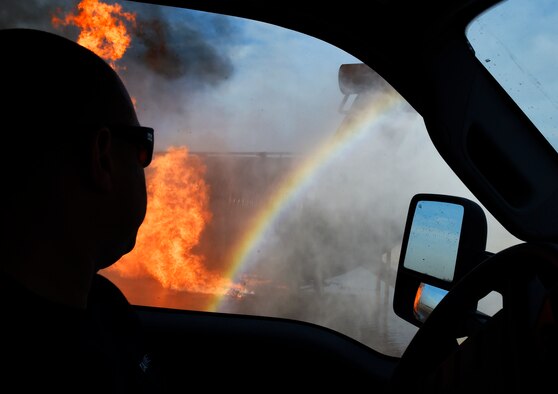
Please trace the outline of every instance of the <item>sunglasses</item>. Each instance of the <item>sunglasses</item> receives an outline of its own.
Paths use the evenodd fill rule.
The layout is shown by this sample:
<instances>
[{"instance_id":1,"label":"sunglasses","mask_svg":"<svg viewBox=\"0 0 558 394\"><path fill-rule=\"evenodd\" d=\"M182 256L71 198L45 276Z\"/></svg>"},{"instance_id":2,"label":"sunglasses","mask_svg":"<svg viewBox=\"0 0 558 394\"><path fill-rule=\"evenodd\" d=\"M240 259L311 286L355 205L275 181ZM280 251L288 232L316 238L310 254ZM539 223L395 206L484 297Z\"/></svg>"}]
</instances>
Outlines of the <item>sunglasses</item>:
<instances>
[{"instance_id":1,"label":"sunglasses","mask_svg":"<svg viewBox=\"0 0 558 394\"><path fill-rule=\"evenodd\" d=\"M154 146L154 129L149 127L137 126L126 126L122 125L114 126L107 126L115 135L120 136L137 146L138 150L138 161L145 169L152 161Z\"/></svg>"}]
</instances>

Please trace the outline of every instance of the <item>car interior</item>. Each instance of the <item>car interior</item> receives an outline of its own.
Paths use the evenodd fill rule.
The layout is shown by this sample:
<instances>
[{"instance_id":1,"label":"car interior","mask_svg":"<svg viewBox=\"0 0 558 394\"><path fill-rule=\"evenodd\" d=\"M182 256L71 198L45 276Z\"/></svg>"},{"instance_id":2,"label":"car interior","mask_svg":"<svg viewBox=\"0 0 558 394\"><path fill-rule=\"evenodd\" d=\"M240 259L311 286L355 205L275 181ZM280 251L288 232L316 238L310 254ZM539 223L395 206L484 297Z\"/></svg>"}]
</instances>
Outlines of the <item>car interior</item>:
<instances>
[{"instance_id":1,"label":"car interior","mask_svg":"<svg viewBox=\"0 0 558 394\"><path fill-rule=\"evenodd\" d=\"M416 392L537 392L552 386L558 348L558 197L557 82L553 75L558 57L558 6L549 1L505 0L386 0L329 2L226 0L62 0L18 2L10 0L5 4L0 27L24 26L49 30L102 50L130 88L141 123L155 128L155 157L146 171L149 202L136 249L102 272L126 294L145 325L149 346L163 371L168 392L188 391L193 384L206 390L333 389L381 393ZM121 35L120 47L110 45L108 30ZM122 51L108 54L107 47Z\"/></svg>"}]
</instances>

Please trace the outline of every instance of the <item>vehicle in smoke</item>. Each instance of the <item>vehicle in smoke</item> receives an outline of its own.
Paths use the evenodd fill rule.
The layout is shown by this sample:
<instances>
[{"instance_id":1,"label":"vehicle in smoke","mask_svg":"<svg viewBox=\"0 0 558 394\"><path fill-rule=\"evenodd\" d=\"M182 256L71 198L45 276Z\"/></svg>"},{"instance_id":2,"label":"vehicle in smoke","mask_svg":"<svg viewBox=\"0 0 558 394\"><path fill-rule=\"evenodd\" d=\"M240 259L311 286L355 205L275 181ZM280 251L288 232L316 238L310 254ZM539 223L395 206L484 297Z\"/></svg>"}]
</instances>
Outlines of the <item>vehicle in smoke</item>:
<instances>
[{"instance_id":1,"label":"vehicle in smoke","mask_svg":"<svg viewBox=\"0 0 558 394\"><path fill-rule=\"evenodd\" d=\"M204 390L252 389L256 391L298 389L394 392L531 392L552 386L556 364L556 291L558 259L558 164L556 124L558 81L555 77L558 6L549 2L495 0L330 2L222 0L71 0L6 0L0 18L0 27L27 26L59 33L95 50L94 42L111 46L110 37L124 38L123 52L104 54L129 86L141 121L156 128L156 156L146 172L150 205L134 251L103 273L121 288L146 324L149 342L165 370L171 392L183 391L197 376L215 375L200 383ZM103 12L105 24L90 22L95 12ZM101 40L83 42L83 31Z\"/></svg>"}]
</instances>

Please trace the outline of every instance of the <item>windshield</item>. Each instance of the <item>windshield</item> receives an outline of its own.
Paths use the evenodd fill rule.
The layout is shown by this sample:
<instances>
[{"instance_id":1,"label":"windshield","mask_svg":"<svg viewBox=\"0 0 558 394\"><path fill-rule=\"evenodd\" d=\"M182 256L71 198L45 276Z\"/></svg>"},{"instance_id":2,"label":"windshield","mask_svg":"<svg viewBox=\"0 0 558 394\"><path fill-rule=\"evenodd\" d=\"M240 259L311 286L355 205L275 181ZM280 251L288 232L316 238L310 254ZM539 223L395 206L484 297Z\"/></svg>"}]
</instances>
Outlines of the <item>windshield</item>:
<instances>
[{"instance_id":1,"label":"windshield","mask_svg":"<svg viewBox=\"0 0 558 394\"><path fill-rule=\"evenodd\" d=\"M0 27L34 27L64 35L101 54L118 71L131 92L141 124L155 128L155 157L146 171L148 190L148 213L139 233L136 248L102 273L115 282L133 304L172 308L290 318L322 325L347 335L383 353L399 357L417 329L393 314L392 298L399 253L409 202L416 193L435 193L461 196L477 201L435 151L420 115L379 76L348 53L314 38L268 24L227 16L132 2L4 0ZM487 213L489 229L488 249L495 252L518 242ZM340 86L339 76L341 65L354 65L348 69L368 75L369 86Z\"/></svg>"},{"instance_id":2,"label":"windshield","mask_svg":"<svg viewBox=\"0 0 558 394\"><path fill-rule=\"evenodd\" d=\"M476 56L537 127L555 149L558 149L558 78L556 78L556 66L558 62L558 4L552 0L531 1L527 0L506 0L486 12L470 24L467 31L467 36L475 52Z\"/></svg>"}]
</instances>

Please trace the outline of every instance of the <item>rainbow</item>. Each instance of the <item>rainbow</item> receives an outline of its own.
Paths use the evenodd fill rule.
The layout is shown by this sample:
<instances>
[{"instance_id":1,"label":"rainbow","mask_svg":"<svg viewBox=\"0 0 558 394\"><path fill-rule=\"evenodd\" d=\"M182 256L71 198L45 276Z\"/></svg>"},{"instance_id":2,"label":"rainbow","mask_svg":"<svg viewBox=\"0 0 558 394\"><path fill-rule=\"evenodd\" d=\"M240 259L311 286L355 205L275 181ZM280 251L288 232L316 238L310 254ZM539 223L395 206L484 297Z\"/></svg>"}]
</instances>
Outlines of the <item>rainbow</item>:
<instances>
[{"instance_id":1,"label":"rainbow","mask_svg":"<svg viewBox=\"0 0 558 394\"><path fill-rule=\"evenodd\" d=\"M253 252L257 250L266 232L283 212L289 207L291 201L304 190L323 168L346 149L362 139L373 126L383 118L403 100L394 92L383 94L374 100L361 115L353 119L347 118L347 122L332 138L325 141L314 151L291 173L285 178L262 209L257 213L233 249L229 268L225 275L233 282L243 271ZM218 312L226 297L222 295L217 295L209 306L208 310Z\"/></svg>"}]
</instances>

